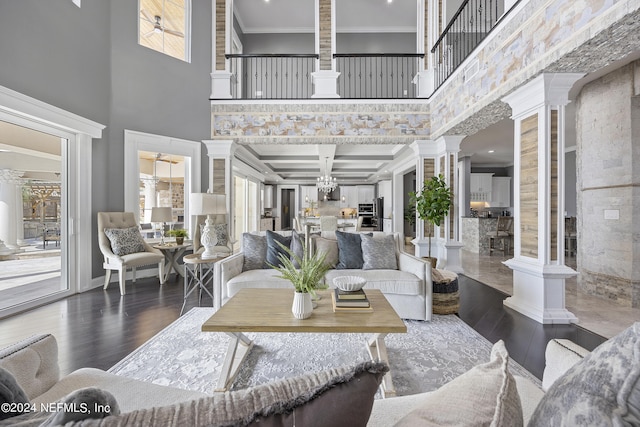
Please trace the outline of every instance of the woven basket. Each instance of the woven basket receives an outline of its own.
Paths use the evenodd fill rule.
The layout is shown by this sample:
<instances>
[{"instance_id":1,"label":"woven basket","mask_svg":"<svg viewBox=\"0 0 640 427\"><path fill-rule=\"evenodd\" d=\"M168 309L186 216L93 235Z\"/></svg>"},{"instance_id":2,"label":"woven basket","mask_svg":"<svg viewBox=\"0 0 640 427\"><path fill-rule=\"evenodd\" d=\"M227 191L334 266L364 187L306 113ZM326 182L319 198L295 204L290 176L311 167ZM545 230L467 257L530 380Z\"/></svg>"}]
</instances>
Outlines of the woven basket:
<instances>
[{"instance_id":1,"label":"woven basket","mask_svg":"<svg viewBox=\"0 0 640 427\"><path fill-rule=\"evenodd\" d=\"M433 314L456 314L459 310L459 291L451 293L433 293Z\"/></svg>"}]
</instances>

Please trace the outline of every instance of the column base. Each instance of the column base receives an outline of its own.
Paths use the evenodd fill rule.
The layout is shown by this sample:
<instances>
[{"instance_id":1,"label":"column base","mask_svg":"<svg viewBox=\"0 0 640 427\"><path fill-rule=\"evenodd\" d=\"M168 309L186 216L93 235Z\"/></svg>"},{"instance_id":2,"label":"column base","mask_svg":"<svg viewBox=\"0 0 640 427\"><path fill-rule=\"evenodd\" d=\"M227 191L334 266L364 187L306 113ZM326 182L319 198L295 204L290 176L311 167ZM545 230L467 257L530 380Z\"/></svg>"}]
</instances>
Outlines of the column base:
<instances>
[{"instance_id":1,"label":"column base","mask_svg":"<svg viewBox=\"0 0 640 427\"><path fill-rule=\"evenodd\" d=\"M540 265L513 258L502 263L513 270L513 295L504 300L504 305L521 313L543 324L565 324L578 323L578 318L565 308L565 279L577 275L576 271L564 265Z\"/></svg>"},{"instance_id":2,"label":"column base","mask_svg":"<svg viewBox=\"0 0 640 427\"><path fill-rule=\"evenodd\" d=\"M212 85L212 92L210 97L213 99L232 99L231 90L231 81L232 73L225 71L216 71L211 73Z\"/></svg>"},{"instance_id":3,"label":"column base","mask_svg":"<svg viewBox=\"0 0 640 427\"><path fill-rule=\"evenodd\" d=\"M446 263L446 257L445 250L440 244L438 239L432 237L431 242L431 256L438 259L438 264L437 268L443 268ZM422 258L429 256L429 238L417 238L412 241L416 248L415 252L415 256Z\"/></svg>"},{"instance_id":4,"label":"column base","mask_svg":"<svg viewBox=\"0 0 640 427\"><path fill-rule=\"evenodd\" d=\"M416 98L428 98L434 91L434 69L428 69L417 73L412 82L416 85Z\"/></svg>"},{"instance_id":5,"label":"column base","mask_svg":"<svg viewBox=\"0 0 640 427\"><path fill-rule=\"evenodd\" d=\"M462 264L461 251L464 246L463 242L455 241L447 241L444 246L446 255L445 256L446 259L445 268L450 271L461 274L464 274L464 270Z\"/></svg>"},{"instance_id":6,"label":"column base","mask_svg":"<svg viewBox=\"0 0 640 427\"><path fill-rule=\"evenodd\" d=\"M337 91L337 80L340 74L341 73L328 70L323 71L312 72L312 81L314 85L314 92L311 98L339 98Z\"/></svg>"}]
</instances>

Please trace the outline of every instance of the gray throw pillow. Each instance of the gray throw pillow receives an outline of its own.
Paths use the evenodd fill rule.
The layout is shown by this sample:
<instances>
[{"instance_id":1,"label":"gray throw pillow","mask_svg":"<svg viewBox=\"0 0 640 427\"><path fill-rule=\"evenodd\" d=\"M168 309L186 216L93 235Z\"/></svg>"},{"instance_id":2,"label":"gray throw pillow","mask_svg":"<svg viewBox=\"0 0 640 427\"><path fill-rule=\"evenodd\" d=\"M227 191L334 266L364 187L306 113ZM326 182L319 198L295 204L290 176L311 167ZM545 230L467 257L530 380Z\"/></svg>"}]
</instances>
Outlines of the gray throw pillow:
<instances>
[{"instance_id":1,"label":"gray throw pillow","mask_svg":"<svg viewBox=\"0 0 640 427\"><path fill-rule=\"evenodd\" d=\"M3 408L0 412L0 420L2 420L16 416L28 411L30 409L26 406L21 405L23 404L28 404L29 400L26 394L22 388L17 382L14 376L4 368L0 367L0 402L3 406ZM8 408L9 410L5 410L4 404L9 404ZM11 404L17 404L13 408ZM15 409L20 409L20 408L24 410L12 410Z\"/></svg>"},{"instance_id":2,"label":"gray throw pillow","mask_svg":"<svg viewBox=\"0 0 640 427\"><path fill-rule=\"evenodd\" d=\"M39 426L44 427L60 426L87 419L100 419L112 415L116 416L120 414L120 409L114 396L107 391L93 387L76 390L61 400L61 403L68 404L68 408L74 408L74 410L64 410L54 413Z\"/></svg>"},{"instance_id":3,"label":"gray throw pillow","mask_svg":"<svg viewBox=\"0 0 640 427\"><path fill-rule=\"evenodd\" d=\"M294 255L300 259L303 259L304 253L305 241L304 236L300 235L294 229L292 232L290 248ZM299 268L300 266L294 257L292 260L295 267Z\"/></svg>"},{"instance_id":4,"label":"gray throw pillow","mask_svg":"<svg viewBox=\"0 0 640 427\"><path fill-rule=\"evenodd\" d=\"M331 269L335 268L339 261L338 253L339 253L337 240L323 238L315 235L312 239L315 250L315 254L322 255L320 254L325 254L325 264L329 265Z\"/></svg>"},{"instance_id":5,"label":"gray throw pillow","mask_svg":"<svg viewBox=\"0 0 640 427\"><path fill-rule=\"evenodd\" d=\"M339 253L338 255L339 259L336 269L362 269L364 262L362 254L361 241L360 233L349 233L338 231L336 231L336 235L338 243ZM368 233L369 236L372 236L372 233Z\"/></svg>"},{"instance_id":6,"label":"gray throw pillow","mask_svg":"<svg viewBox=\"0 0 640 427\"><path fill-rule=\"evenodd\" d=\"M266 262L270 267L272 265L278 267L283 265L280 258L281 255L286 258L290 258L289 255L283 247L277 243L283 244L285 248L290 248L292 237L286 237L267 229L266 234L267 249Z\"/></svg>"},{"instance_id":7,"label":"gray throw pillow","mask_svg":"<svg viewBox=\"0 0 640 427\"><path fill-rule=\"evenodd\" d=\"M361 237L361 245L363 257L363 270L382 269L398 270L396 255L396 243L393 235L384 236L381 238L376 238L363 234Z\"/></svg>"},{"instance_id":8,"label":"gray throw pillow","mask_svg":"<svg viewBox=\"0 0 640 427\"><path fill-rule=\"evenodd\" d=\"M133 227L120 229L116 228L110 229L105 227L104 232L110 242L113 253L118 256L124 256L133 253L144 252L145 250L144 242L138 228L139 227Z\"/></svg>"},{"instance_id":9,"label":"gray throw pillow","mask_svg":"<svg viewBox=\"0 0 640 427\"><path fill-rule=\"evenodd\" d=\"M243 271L267 268L269 267L265 264L267 252L267 244L265 236L260 236L247 233L242 233L242 252L244 257L243 266Z\"/></svg>"},{"instance_id":10,"label":"gray throw pillow","mask_svg":"<svg viewBox=\"0 0 640 427\"><path fill-rule=\"evenodd\" d=\"M553 383L536 408L528 426L572 426L576 425L603 426L625 426L640 425L640 322L636 322L629 328L600 345Z\"/></svg>"}]
</instances>

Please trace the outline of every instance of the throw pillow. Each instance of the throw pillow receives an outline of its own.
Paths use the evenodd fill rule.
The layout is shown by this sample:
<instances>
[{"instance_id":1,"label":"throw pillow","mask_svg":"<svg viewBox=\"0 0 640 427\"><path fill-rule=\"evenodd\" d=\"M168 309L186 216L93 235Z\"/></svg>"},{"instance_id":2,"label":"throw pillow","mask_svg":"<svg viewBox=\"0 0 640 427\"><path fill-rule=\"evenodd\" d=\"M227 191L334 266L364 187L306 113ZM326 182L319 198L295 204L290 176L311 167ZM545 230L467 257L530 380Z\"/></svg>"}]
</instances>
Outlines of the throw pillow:
<instances>
[{"instance_id":1,"label":"throw pillow","mask_svg":"<svg viewBox=\"0 0 640 427\"><path fill-rule=\"evenodd\" d=\"M553 383L536 408L529 423L530 426L568 425L616 425L621 426L640 425L640 322L636 322L624 331L600 345Z\"/></svg>"},{"instance_id":2,"label":"throw pillow","mask_svg":"<svg viewBox=\"0 0 640 427\"><path fill-rule=\"evenodd\" d=\"M217 239L217 243L216 246L227 246L228 241L227 224L214 224L214 233Z\"/></svg>"},{"instance_id":3,"label":"throw pillow","mask_svg":"<svg viewBox=\"0 0 640 427\"><path fill-rule=\"evenodd\" d=\"M315 253L320 255L324 253L325 254L325 264L329 265L330 268L334 269L338 263L339 259L339 253L337 240L328 239L320 237L314 236L313 239L315 249Z\"/></svg>"},{"instance_id":4,"label":"throw pillow","mask_svg":"<svg viewBox=\"0 0 640 427\"><path fill-rule=\"evenodd\" d=\"M286 237L267 229L266 234L267 250L266 259L266 263L270 266L272 265L278 267L283 265L280 259L281 254L286 258L290 258L290 257L286 250L277 243L280 243L287 248L290 248L292 237Z\"/></svg>"},{"instance_id":5,"label":"throw pillow","mask_svg":"<svg viewBox=\"0 0 640 427\"><path fill-rule=\"evenodd\" d=\"M336 235L339 249L339 262L336 267L336 269L362 269L364 262L362 255L361 240L361 234L357 233L351 233L336 231ZM372 236L372 233L368 233L369 236Z\"/></svg>"},{"instance_id":6,"label":"throw pillow","mask_svg":"<svg viewBox=\"0 0 640 427\"><path fill-rule=\"evenodd\" d=\"M243 271L267 268L265 267L265 263L267 252L267 244L265 236L260 236L247 233L242 233L242 252L244 257L243 266Z\"/></svg>"},{"instance_id":7,"label":"throw pillow","mask_svg":"<svg viewBox=\"0 0 640 427\"><path fill-rule=\"evenodd\" d=\"M144 242L138 228L139 227L134 227L118 229L119 228L107 229L109 228L104 229L104 233L109 239L113 253L118 256L122 256L133 253L144 252L145 250Z\"/></svg>"},{"instance_id":8,"label":"throw pillow","mask_svg":"<svg viewBox=\"0 0 640 427\"><path fill-rule=\"evenodd\" d=\"M361 237L361 245L363 257L363 270L382 269L388 269L397 270L396 245L395 239L393 235L385 236L381 238L376 238L363 234Z\"/></svg>"},{"instance_id":9,"label":"throw pillow","mask_svg":"<svg viewBox=\"0 0 640 427\"><path fill-rule=\"evenodd\" d=\"M67 404L70 409L61 411L54 413L41 424L40 427L62 426L71 423L88 419L99 419L114 415L116 416L120 414L120 409L114 396L110 392L93 387L76 390L61 400L60 403ZM71 408L75 408L72 412Z\"/></svg>"},{"instance_id":10,"label":"throw pillow","mask_svg":"<svg viewBox=\"0 0 640 427\"><path fill-rule=\"evenodd\" d=\"M300 259L303 259L304 255L305 241L304 236L298 234L296 230L293 230L292 232L290 248L294 255ZM293 257L292 261L295 267L298 268L300 267L299 263Z\"/></svg>"},{"instance_id":11,"label":"throw pillow","mask_svg":"<svg viewBox=\"0 0 640 427\"><path fill-rule=\"evenodd\" d=\"M352 367L343 367L271 382L247 389L223 393L217 393L212 396L166 406L139 410L125 413L110 419L111 424L123 426L129 425L160 426L165 425L206 426L243 426L270 427L296 425L303 426L365 426L369 418L377 390L384 375L388 370L388 366L383 363L368 361Z\"/></svg>"},{"instance_id":12,"label":"throw pillow","mask_svg":"<svg viewBox=\"0 0 640 427\"><path fill-rule=\"evenodd\" d=\"M502 340L493 345L490 362L475 367L426 396L421 406L409 413L395 425L400 427L427 426L523 426L523 420L522 408L514 378L508 369L508 353Z\"/></svg>"},{"instance_id":13,"label":"throw pillow","mask_svg":"<svg viewBox=\"0 0 640 427\"><path fill-rule=\"evenodd\" d=\"M0 412L0 420L10 418L21 414L29 410L28 406L22 407L23 404L28 404L29 400L26 394L22 388L17 382L14 376L4 368L0 367L0 402L3 408ZM5 404L9 404L8 410L4 409ZM15 408L10 405L16 404ZM14 410L12 409L22 409L24 410Z\"/></svg>"}]
</instances>

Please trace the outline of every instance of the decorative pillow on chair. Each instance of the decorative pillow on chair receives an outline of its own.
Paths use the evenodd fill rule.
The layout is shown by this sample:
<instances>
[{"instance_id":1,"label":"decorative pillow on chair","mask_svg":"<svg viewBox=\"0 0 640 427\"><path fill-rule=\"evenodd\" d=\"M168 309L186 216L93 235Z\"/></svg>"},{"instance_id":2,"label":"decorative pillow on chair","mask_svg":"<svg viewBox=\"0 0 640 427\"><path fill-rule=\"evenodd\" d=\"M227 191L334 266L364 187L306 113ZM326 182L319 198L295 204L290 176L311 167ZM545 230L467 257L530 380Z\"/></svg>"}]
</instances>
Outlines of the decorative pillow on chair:
<instances>
[{"instance_id":1,"label":"decorative pillow on chair","mask_svg":"<svg viewBox=\"0 0 640 427\"><path fill-rule=\"evenodd\" d=\"M242 252L244 256L243 267L243 271L268 268L265 263L267 252L267 242L265 236L254 235L250 233L242 233Z\"/></svg>"},{"instance_id":2,"label":"decorative pillow on chair","mask_svg":"<svg viewBox=\"0 0 640 427\"><path fill-rule=\"evenodd\" d=\"M396 255L396 244L394 236L392 235L385 236L381 238L375 238L363 233L361 236L361 244L363 259L363 270L382 269L398 270Z\"/></svg>"},{"instance_id":3,"label":"decorative pillow on chair","mask_svg":"<svg viewBox=\"0 0 640 427\"><path fill-rule=\"evenodd\" d=\"M521 403L514 378L508 369L508 353L502 340L493 345L490 362L475 367L436 390L426 395L421 406L409 413L395 425L400 427L429 426L511 426L515 427L523 425L523 416ZM547 424L551 426L560 424Z\"/></svg>"},{"instance_id":4,"label":"decorative pillow on chair","mask_svg":"<svg viewBox=\"0 0 640 427\"><path fill-rule=\"evenodd\" d=\"M228 242L227 224L214 224L214 233L217 239L217 243L216 246L227 246Z\"/></svg>"},{"instance_id":5,"label":"decorative pillow on chair","mask_svg":"<svg viewBox=\"0 0 640 427\"><path fill-rule=\"evenodd\" d=\"M111 229L105 228L104 231L110 242L112 251L115 255L122 256L133 253L141 252L145 251L144 241L137 226L127 228L115 228Z\"/></svg>"},{"instance_id":6,"label":"decorative pillow on chair","mask_svg":"<svg viewBox=\"0 0 640 427\"><path fill-rule=\"evenodd\" d=\"M280 259L280 254L287 258L289 258L289 254L277 243L280 243L286 247L286 248L290 248L292 236L286 237L267 229L266 234L267 249L266 260L267 264L276 266L278 267L283 265Z\"/></svg>"},{"instance_id":7,"label":"decorative pillow on chair","mask_svg":"<svg viewBox=\"0 0 640 427\"><path fill-rule=\"evenodd\" d=\"M30 402L26 394L22 388L11 373L0 366L0 404L2 404L4 409L4 404L25 404ZM0 420L10 418L19 415L25 411L16 412L5 410L0 410Z\"/></svg>"},{"instance_id":8,"label":"decorative pillow on chair","mask_svg":"<svg viewBox=\"0 0 640 427\"><path fill-rule=\"evenodd\" d=\"M625 426L640 425L640 322L636 322L629 328L600 345L553 383L536 408L528 426L584 425L603 426Z\"/></svg>"}]
</instances>

